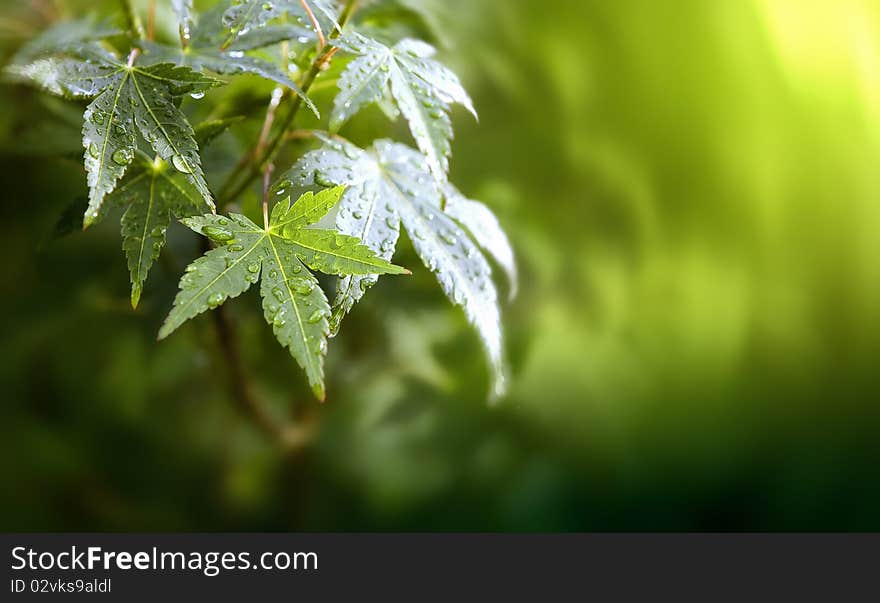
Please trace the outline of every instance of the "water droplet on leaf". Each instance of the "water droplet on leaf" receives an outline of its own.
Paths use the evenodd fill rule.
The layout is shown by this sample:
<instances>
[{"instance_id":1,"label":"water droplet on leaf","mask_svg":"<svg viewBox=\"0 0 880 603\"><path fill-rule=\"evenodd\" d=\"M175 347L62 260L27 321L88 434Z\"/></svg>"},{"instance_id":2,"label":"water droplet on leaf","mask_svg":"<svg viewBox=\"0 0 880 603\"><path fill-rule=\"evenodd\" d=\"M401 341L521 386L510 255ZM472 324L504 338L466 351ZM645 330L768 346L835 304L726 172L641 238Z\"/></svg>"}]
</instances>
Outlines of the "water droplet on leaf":
<instances>
[{"instance_id":1,"label":"water droplet on leaf","mask_svg":"<svg viewBox=\"0 0 880 603\"><path fill-rule=\"evenodd\" d=\"M121 149L116 151L112 154L111 158L113 162L121 166L127 165L131 162L132 158L132 154L126 149Z\"/></svg>"},{"instance_id":2,"label":"water droplet on leaf","mask_svg":"<svg viewBox=\"0 0 880 603\"><path fill-rule=\"evenodd\" d=\"M227 242L233 239L234 235L231 231L218 227L210 226L206 226L201 229L207 237L216 242L223 243Z\"/></svg>"},{"instance_id":3,"label":"water droplet on leaf","mask_svg":"<svg viewBox=\"0 0 880 603\"><path fill-rule=\"evenodd\" d=\"M174 155L172 158L172 163L175 168L179 171L183 173L192 173L192 168L187 160L181 155Z\"/></svg>"}]
</instances>

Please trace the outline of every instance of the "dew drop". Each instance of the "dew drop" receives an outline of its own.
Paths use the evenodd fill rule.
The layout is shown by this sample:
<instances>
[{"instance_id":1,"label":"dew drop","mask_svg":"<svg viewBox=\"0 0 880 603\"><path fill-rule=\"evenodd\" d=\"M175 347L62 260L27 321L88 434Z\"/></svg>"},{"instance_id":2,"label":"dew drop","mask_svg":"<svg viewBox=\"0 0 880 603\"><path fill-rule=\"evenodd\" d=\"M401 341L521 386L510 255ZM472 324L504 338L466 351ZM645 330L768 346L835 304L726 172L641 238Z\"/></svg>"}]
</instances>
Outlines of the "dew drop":
<instances>
[{"instance_id":1,"label":"dew drop","mask_svg":"<svg viewBox=\"0 0 880 603\"><path fill-rule=\"evenodd\" d=\"M307 321L311 324L315 324L321 321L325 317L324 311L319 309L314 311L308 318Z\"/></svg>"},{"instance_id":2,"label":"dew drop","mask_svg":"<svg viewBox=\"0 0 880 603\"><path fill-rule=\"evenodd\" d=\"M211 226L206 226L201 229L207 237L216 242L223 243L232 240L234 235L231 231L223 228ZM230 246L230 251L234 251L233 250Z\"/></svg>"},{"instance_id":3,"label":"dew drop","mask_svg":"<svg viewBox=\"0 0 880 603\"><path fill-rule=\"evenodd\" d=\"M247 266L248 273L249 272L253 274L258 273L260 268L258 263L252 263Z\"/></svg>"},{"instance_id":4,"label":"dew drop","mask_svg":"<svg viewBox=\"0 0 880 603\"><path fill-rule=\"evenodd\" d=\"M210 308L215 308L223 302L224 298L223 294L219 293L215 293L210 295L207 299L207 303Z\"/></svg>"},{"instance_id":5,"label":"dew drop","mask_svg":"<svg viewBox=\"0 0 880 603\"><path fill-rule=\"evenodd\" d=\"M309 280L301 278L291 283L296 293L300 295L307 295L313 292L315 286L313 282Z\"/></svg>"},{"instance_id":6,"label":"dew drop","mask_svg":"<svg viewBox=\"0 0 880 603\"><path fill-rule=\"evenodd\" d=\"M124 149L119 149L113 153L111 157L113 162L121 166L127 165L131 162L132 158L131 154L128 150Z\"/></svg>"},{"instance_id":7,"label":"dew drop","mask_svg":"<svg viewBox=\"0 0 880 603\"><path fill-rule=\"evenodd\" d=\"M326 187L330 187L334 186L335 182L322 173L317 170L314 174L314 182L320 186Z\"/></svg>"},{"instance_id":8,"label":"dew drop","mask_svg":"<svg viewBox=\"0 0 880 603\"><path fill-rule=\"evenodd\" d=\"M88 148L88 152L91 157L95 159L99 158L99 151L97 145L93 143Z\"/></svg>"},{"instance_id":9,"label":"dew drop","mask_svg":"<svg viewBox=\"0 0 880 603\"><path fill-rule=\"evenodd\" d=\"M172 158L172 163L175 168L179 171L183 173L192 173L192 168L187 160L181 155L174 155Z\"/></svg>"}]
</instances>

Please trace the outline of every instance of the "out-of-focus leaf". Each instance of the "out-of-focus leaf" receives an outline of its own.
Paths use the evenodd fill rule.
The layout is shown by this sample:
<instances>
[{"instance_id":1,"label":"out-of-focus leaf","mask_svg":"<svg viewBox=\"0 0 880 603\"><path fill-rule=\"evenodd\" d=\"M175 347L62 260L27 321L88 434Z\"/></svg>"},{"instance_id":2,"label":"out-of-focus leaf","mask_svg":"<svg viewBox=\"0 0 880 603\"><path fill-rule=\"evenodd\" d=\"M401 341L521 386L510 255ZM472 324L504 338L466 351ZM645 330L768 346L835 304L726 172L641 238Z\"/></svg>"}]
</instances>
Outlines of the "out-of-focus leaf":
<instances>
[{"instance_id":1,"label":"out-of-focus leaf","mask_svg":"<svg viewBox=\"0 0 880 603\"><path fill-rule=\"evenodd\" d=\"M518 274L512 246L509 240L492 211L483 203L466 198L452 184L447 184L445 188L445 212L467 229L482 248L491 255L506 273L510 284L510 295L511 299L516 295L518 288Z\"/></svg>"},{"instance_id":2,"label":"out-of-focus leaf","mask_svg":"<svg viewBox=\"0 0 880 603\"><path fill-rule=\"evenodd\" d=\"M94 17L70 21L60 21L23 45L9 62L14 65L21 65L55 53L66 51L71 47L121 34L121 30L106 21L97 21Z\"/></svg>"}]
</instances>

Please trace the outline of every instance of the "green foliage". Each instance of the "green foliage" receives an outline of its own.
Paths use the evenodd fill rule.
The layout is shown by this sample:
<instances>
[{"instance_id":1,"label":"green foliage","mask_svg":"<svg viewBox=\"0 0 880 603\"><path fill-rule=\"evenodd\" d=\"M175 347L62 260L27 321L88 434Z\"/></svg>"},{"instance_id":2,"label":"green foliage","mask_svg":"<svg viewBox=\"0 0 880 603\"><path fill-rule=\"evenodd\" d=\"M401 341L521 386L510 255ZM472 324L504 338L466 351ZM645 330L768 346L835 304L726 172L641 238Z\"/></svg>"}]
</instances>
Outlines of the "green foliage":
<instances>
[{"instance_id":1,"label":"green foliage","mask_svg":"<svg viewBox=\"0 0 880 603\"><path fill-rule=\"evenodd\" d=\"M509 275L512 293L517 285L511 245L488 207L466 199L447 181L452 135L450 104L461 104L476 116L472 101L456 76L434 59L434 47L407 36L387 44L347 28L357 3L320 0L225 0L198 16L191 0L171 1L181 43L156 38L139 26L139 16L130 12L128 34L92 20L58 24L22 48L5 72L11 80L32 83L59 97L88 100L81 130L88 195L84 227L103 219L112 208L121 207L122 245L130 272L132 306L138 306L148 274L166 244L166 234L175 217L215 246L188 266L172 308L159 333L163 339L188 320L241 294L260 279L264 315L278 339L303 369L316 396L324 398L324 360L329 335L338 333L343 318L381 274L401 274L409 272L390 263L403 225L424 265L433 272L449 300L461 307L483 342L493 374L492 398L504 393L505 371L498 297L484 248ZM330 132L315 132L324 147L304 154L271 189L276 202L269 217L269 175L301 104L321 118L307 91L333 60L348 61L340 75L327 130L335 132L367 105L378 104L389 117L405 116L418 150L387 140L378 140L366 151ZM196 129L190 123L188 98L199 100L222 82L211 75L256 75L281 87L270 95L267 115L247 104L217 103ZM218 195L219 216L200 149L237 124L258 123L259 138L240 160ZM246 215L227 212L260 174L264 174L263 228ZM295 96L282 127L273 128L283 89ZM312 270L336 277L332 307ZM306 191L291 205L289 188ZM395 29L375 33L385 41L395 36Z\"/></svg>"},{"instance_id":2,"label":"green foliage","mask_svg":"<svg viewBox=\"0 0 880 603\"><path fill-rule=\"evenodd\" d=\"M137 307L150 268L159 255L166 242L166 231L170 224L172 215L183 217L198 214L203 205L199 192L167 163L158 158L152 161L144 157L139 169L111 195L114 204L127 207L121 219L123 242L131 278L131 302L133 307Z\"/></svg>"},{"instance_id":3,"label":"green foliage","mask_svg":"<svg viewBox=\"0 0 880 603\"><path fill-rule=\"evenodd\" d=\"M315 195L308 193L291 206L289 197L274 207L268 228L262 229L244 216L235 214L225 217L210 214L182 220L189 227L220 246L208 252L189 266L180 282L180 291L174 302L174 306L160 332L160 338L166 337L187 320L209 309L219 307L226 299L240 295L262 276L261 292L266 320L272 327L279 342L287 348L305 372L316 396L324 398L323 360L327 347L329 304L310 269L334 275L403 274L407 271L377 256L357 240L334 231L306 228L322 217L341 197L344 188L338 187Z\"/></svg>"},{"instance_id":4,"label":"green foliage","mask_svg":"<svg viewBox=\"0 0 880 603\"><path fill-rule=\"evenodd\" d=\"M130 66L99 47L86 46L74 50L82 59L67 57L42 59L23 67L16 66L11 71L15 76L29 78L50 92L67 96L95 98L86 108L82 133L85 152L84 157L91 197L83 223L88 226L96 219L106 196L110 194L133 160L137 147L136 132L149 144L157 154L187 176L209 205L213 207L212 195L206 183L193 131L186 117L177 107L176 99L185 94L200 94L221 82L187 68L166 63L145 67Z\"/></svg>"},{"instance_id":5,"label":"green foliage","mask_svg":"<svg viewBox=\"0 0 880 603\"><path fill-rule=\"evenodd\" d=\"M22 65L55 53L77 47L83 44L112 37L122 33L118 28L106 22L100 22L91 17L70 21L60 21L26 43L18 50L10 61L12 65Z\"/></svg>"}]
</instances>

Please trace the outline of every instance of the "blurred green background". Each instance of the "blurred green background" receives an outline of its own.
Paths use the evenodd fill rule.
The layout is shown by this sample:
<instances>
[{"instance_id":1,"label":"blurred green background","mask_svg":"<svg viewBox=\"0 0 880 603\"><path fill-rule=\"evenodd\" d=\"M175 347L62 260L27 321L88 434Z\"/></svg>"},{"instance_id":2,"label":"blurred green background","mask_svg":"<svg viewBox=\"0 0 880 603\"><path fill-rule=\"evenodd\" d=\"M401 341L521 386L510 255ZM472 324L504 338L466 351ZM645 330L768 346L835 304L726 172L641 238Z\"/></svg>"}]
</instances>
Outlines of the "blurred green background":
<instances>
[{"instance_id":1,"label":"blurred green background","mask_svg":"<svg viewBox=\"0 0 880 603\"><path fill-rule=\"evenodd\" d=\"M457 109L452 178L466 194L492 206L513 241L522 273L521 294L503 307L513 391L496 409L486 406L487 372L477 339L423 269L410 279L383 279L351 316L329 348L327 404L312 401L299 370L273 339L253 299L231 304L254 391L279 417L290 411L317 426L315 442L296 453L279 453L233 407L210 320L203 316L163 343L154 341L183 265L199 253L195 239L173 228L166 262L155 267L138 311L131 311L116 218L88 232L54 237L55 224L73 199L86 193L79 139L80 107L19 86L0 86L0 163L3 345L0 354L0 529L22 530L880 530L880 377L880 3L875 0L522 0L431 0L418 23L469 88L481 116L479 124ZM46 25L53 5L74 16L115 2L0 3L0 47L6 55ZM406 129L373 110L347 126L347 135L361 141L383 135L409 141ZM245 123L205 152L220 176L255 131ZM250 79L210 95L251 94L262 107L269 88ZM397 263L419 266L408 244L403 244ZM160 7L160 30L174 31L167 7ZM314 95L326 107L332 82ZM194 118L206 110L194 100L186 108Z\"/></svg>"}]
</instances>

